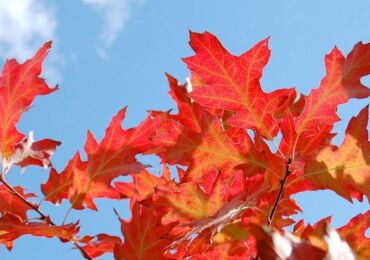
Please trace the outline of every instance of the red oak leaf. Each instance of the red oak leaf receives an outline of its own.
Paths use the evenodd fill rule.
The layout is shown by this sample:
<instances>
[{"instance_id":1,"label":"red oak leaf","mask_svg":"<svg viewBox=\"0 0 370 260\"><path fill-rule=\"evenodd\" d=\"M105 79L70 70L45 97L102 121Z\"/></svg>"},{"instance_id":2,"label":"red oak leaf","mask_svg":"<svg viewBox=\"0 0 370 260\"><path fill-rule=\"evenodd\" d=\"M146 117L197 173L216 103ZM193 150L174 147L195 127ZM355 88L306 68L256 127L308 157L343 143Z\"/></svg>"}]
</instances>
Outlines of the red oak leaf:
<instances>
[{"instance_id":1,"label":"red oak leaf","mask_svg":"<svg viewBox=\"0 0 370 260\"><path fill-rule=\"evenodd\" d=\"M209 217L215 214L220 207L226 202L226 190L221 181L217 181L214 185L211 194L207 194L201 189L200 185L189 182L180 184L177 186L173 186L166 190L158 190L153 199L153 205L161 210L164 214L162 221L164 223L171 223L176 222L183 223L187 223Z\"/></svg>"},{"instance_id":2,"label":"red oak leaf","mask_svg":"<svg viewBox=\"0 0 370 260\"><path fill-rule=\"evenodd\" d=\"M307 96L304 110L295 122L297 137L301 145L297 145L298 150L300 146L306 147L306 142L309 142L318 135L322 141L315 141L318 143L330 141L332 136L328 135L332 127L339 119L336 113L338 105L345 103L351 98L366 98L370 96L370 89L360 83L361 78L370 74L370 44L362 44L361 42L357 44L346 58L342 54L336 47L332 52L325 57L326 74L320 84L319 88L315 89Z\"/></svg>"},{"instance_id":3,"label":"red oak leaf","mask_svg":"<svg viewBox=\"0 0 370 260\"><path fill-rule=\"evenodd\" d=\"M0 187L0 212L2 216L3 216L8 213L20 218L22 220L26 220L27 218L27 211L32 209L31 208L31 207L26 204L19 198L13 195L13 194L5 185L1 184ZM24 189L21 187L14 187L14 188L22 197L27 199L29 198L36 197L36 195L32 193L25 193Z\"/></svg>"},{"instance_id":4,"label":"red oak leaf","mask_svg":"<svg viewBox=\"0 0 370 260\"><path fill-rule=\"evenodd\" d=\"M120 219L121 223L121 230L125 240L124 244L119 248L115 248L115 259L121 259L154 260L167 259L164 255L164 253L171 240L165 238L174 226L174 224L165 225L161 224L161 213L157 211L136 203L133 208L131 220L127 222L127 221Z\"/></svg>"},{"instance_id":5,"label":"red oak leaf","mask_svg":"<svg viewBox=\"0 0 370 260\"><path fill-rule=\"evenodd\" d=\"M39 77L41 72L42 63L51 45L50 41L41 47L35 55L34 57L22 64L20 64L15 60L8 60L3 69L0 79L0 151L3 158L7 158L14 153L16 144L22 141L25 136L16 129L16 125L25 111L29 109L30 106L38 95L46 95L54 92L57 88L50 88L44 80Z\"/></svg>"},{"instance_id":6,"label":"red oak leaf","mask_svg":"<svg viewBox=\"0 0 370 260\"><path fill-rule=\"evenodd\" d=\"M286 233L283 235L276 231L272 231L268 229L264 229L260 226L256 225L251 225L250 228L251 232L256 240L257 247L259 259L260 258L264 260L273 259L285 259L304 260L309 256L310 259L322 259L325 255L325 251L317 247L306 241L300 239L289 233Z\"/></svg>"},{"instance_id":7,"label":"red oak leaf","mask_svg":"<svg viewBox=\"0 0 370 260\"><path fill-rule=\"evenodd\" d=\"M264 93L260 85L259 81L262 75L262 70L268 61L270 54L268 47L268 38L262 41L256 45L250 50L239 56L235 56L229 53L221 44L216 37L207 32L201 34L190 32L190 44L196 55L185 59L184 60L190 70L200 77L204 85L193 90L190 95L194 100L203 106L230 110L236 112L234 116L228 120L231 125L244 128L249 128L257 130L261 135L269 139L273 139L278 133L278 123L274 118L274 113L283 110L283 108L290 106L291 102L295 99L296 93L294 89L283 89L275 91L271 93Z\"/></svg>"},{"instance_id":8,"label":"red oak leaf","mask_svg":"<svg viewBox=\"0 0 370 260\"><path fill-rule=\"evenodd\" d=\"M9 171L13 165L17 165L23 168L28 166L33 165L41 166L45 168L50 167L52 164L50 160L50 156L55 152L57 146L58 146L62 143L60 142L49 139L45 139L37 141L34 141L32 132L30 132L29 137L25 139L21 142L15 145L15 152L9 157L3 160L3 168L5 172Z\"/></svg>"},{"instance_id":9,"label":"red oak leaf","mask_svg":"<svg viewBox=\"0 0 370 260\"><path fill-rule=\"evenodd\" d=\"M86 236L79 240L79 242L86 244L82 247L84 251L88 254L89 257L94 258L102 255L106 253L113 253L115 248L115 247L119 247L122 246L122 242L120 238L115 236L112 236L104 234L100 234L94 237L88 236Z\"/></svg>"},{"instance_id":10,"label":"red oak leaf","mask_svg":"<svg viewBox=\"0 0 370 260\"><path fill-rule=\"evenodd\" d=\"M170 94L173 99L176 103L179 111L177 115L171 117L173 119L182 123L186 127L193 132L198 133L201 131L201 120L203 116L204 112L202 107L196 103L192 102L188 96L188 92L185 85L181 86L179 82L169 74L166 74L169 84L170 90Z\"/></svg>"},{"instance_id":11,"label":"red oak leaf","mask_svg":"<svg viewBox=\"0 0 370 260\"><path fill-rule=\"evenodd\" d=\"M134 203L137 201L142 201L147 199L155 193L156 189L160 189L168 183L172 182L169 169L164 165L163 168L162 175L158 177L152 174L145 170L144 170L139 173L131 175L132 181L128 182L116 182L114 185L115 187L123 196L131 199L132 203Z\"/></svg>"},{"instance_id":12,"label":"red oak leaf","mask_svg":"<svg viewBox=\"0 0 370 260\"><path fill-rule=\"evenodd\" d=\"M150 138L154 135L160 123L160 118L153 118L150 116L137 127L125 130L121 128L121 123L125 115L126 109L122 109L113 119L107 129L104 137L99 145L92 134L88 132L85 148L87 156L87 161L82 161L78 152L73 158L60 175L54 170L51 171L49 180L42 186L42 190L47 200L57 203L64 199L71 200L72 208L79 209L86 207L97 210L93 200L97 198L108 198L117 199L121 197L120 193L110 185L112 180L119 176L137 173L146 167L136 160L135 156L150 148L151 146Z\"/></svg>"},{"instance_id":13,"label":"red oak leaf","mask_svg":"<svg viewBox=\"0 0 370 260\"><path fill-rule=\"evenodd\" d=\"M199 260L209 260L218 259L237 260L250 259L254 255L251 253L251 249L250 245L245 242L238 241L238 242L229 243L225 243L217 245L217 244L212 246L207 250L198 254L192 255L192 258Z\"/></svg>"},{"instance_id":14,"label":"red oak leaf","mask_svg":"<svg viewBox=\"0 0 370 260\"><path fill-rule=\"evenodd\" d=\"M344 239L345 239L353 251L357 258L357 259L361 260L370 259L370 238L365 235L365 232L369 229L370 225L370 209L366 212L358 215L351 219L348 223L337 230L338 234Z\"/></svg>"},{"instance_id":15,"label":"red oak leaf","mask_svg":"<svg viewBox=\"0 0 370 260\"><path fill-rule=\"evenodd\" d=\"M202 182L206 175L212 173L222 172L224 177L231 176L235 167L243 164L248 172L263 171L268 168L264 154L256 152L252 141L245 130L239 129L230 129L226 132L219 119L211 116L204 116L202 122L202 131L198 134L194 133L178 122L171 120L166 120L159 130L157 134L153 139L154 142L158 147L155 152L161 157L163 161L172 164L178 164L189 165L186 175L188 179L197 182ZM238 131L238 135L234 134Z\"/></svg>"},{"instance_id":16,"label":"red oak leaf","mask_svg":"<svg viewBox=\"0 0 370 260\"><path fill-rule=\"evenodd\" d=\"M0 220L0 242L6 245L9 250L11 250L13 241L21 236L26 235L41 236L50 238L53 237L57 237L63 239L61 240L70 241L73 237L79 230L78 223L65 225L61 226L53 226L48 223L48 219L45 220L45 222L33 222L23 221L19 218L13 215L9 214L5 214Z\"/></svg>"},{"instance_id":17,"label":"red oak leaf","mask_svg":"<svg viewBox=\"0 0 370 260\"><path fill-rule=\"evenodd\" d=\"M334 191L339 195L351 201L355 198L361 201L364 194L370 200L370 164L368 155L370 154L370 143L368 139L367 120L368 122L368 107L366 107L355 117L351 119L346 131L343 143L338 147L332 145L320 150L314 160L306 163L303 177L304 176L312 182L317 189L330 189Z\"/></svg>"},{"instance_id":18,"label":"red oak leaf","mask_svg":"<svg viewBox=\"0 0 370 260\"><path fill-rule=\"evenodd\" d=\"M345 225L335 230L330 227L331 217L323 218L312 226L310 225L305 226L303 220L299 221L294 228L294 234L318 248L326 252L326 259L368 259L370 254L369 246L370 240L365 234L366 230L370 227L370 211L358 215L353 218Z\"/></svg>"}]
</instances>

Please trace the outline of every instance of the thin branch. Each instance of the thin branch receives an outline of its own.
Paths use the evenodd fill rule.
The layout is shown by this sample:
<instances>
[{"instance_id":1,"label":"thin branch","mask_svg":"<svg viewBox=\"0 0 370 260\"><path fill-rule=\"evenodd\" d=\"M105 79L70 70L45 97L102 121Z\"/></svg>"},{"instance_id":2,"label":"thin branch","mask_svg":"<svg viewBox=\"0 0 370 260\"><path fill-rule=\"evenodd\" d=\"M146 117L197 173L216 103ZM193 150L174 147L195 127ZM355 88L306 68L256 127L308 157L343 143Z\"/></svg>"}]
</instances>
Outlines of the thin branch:
<instances>
[{"instance_id":1,"label":"thin branch","mask_svg":"<svg viewBox=\"0 0 370 260\"><path fill-rule=\"evenodd\" d=\"M268 219L268 225L270 226L273 220L273 219L278 207L278 205L282 197L286 181L290 173L290 166L291 160L289 157L286 164L286 170L284 178L281 180L280 181L280 188L278 194L276 198L272 209L270 215Z\"/></svg>"},{"instance_id":2,"label":"thin branch","mask_svg":"<svg viewBox=\"0 0 370 260\"><path fill-rule=\"evenodd\" d=\"M39 214L42 220L46 220L47 218L47 216L40 210L38 206L30 202L25 198L8 183L4 178L3 174L1 174L0 178L0 182L2 182L14 196L18 197L20 200L26 204L35 211ZM78 243L76 238L72 238L70 241L72 242L81 253L85 259L92 260L92 259L84 250ZM53 226L57 226L50 218L48 222Z\"/></svg>"},{"instance_id":3,"label":"thin branch","mask_svg":"<svg viewBox=\"0 0 370 260\"><path fill-rule=\"evenodd\" d=\"M283 192L285 187L286 181L291 172L290 169L290 165L292 161L291 158L288 158L286 164L286 169L284 178L280 181L280 188L278 194L276 198L272 209L270 214L268 218L268 225L270 226L272 223L273 219L278 207L278 205L283 195ZM260 259L260 256L258 252L257 252L256 256L251 259L256 260Z\"/></svg>"},{"instance_id":4,"label":"thin branch","mask_svg":"<svg viewBox=\"0 0 370 260\"><path fill-rule=\"evenodd\" d=\"M30 202L25 198L17 191L16 191L1 175L0 180L8 189L12 194L20 199L31 208L37 212L41 217L42 220L44 220L48 217L38 208L38 206ZM55 226L55 224L50 221L51 224Z\"/></svg>"}]
</instances>

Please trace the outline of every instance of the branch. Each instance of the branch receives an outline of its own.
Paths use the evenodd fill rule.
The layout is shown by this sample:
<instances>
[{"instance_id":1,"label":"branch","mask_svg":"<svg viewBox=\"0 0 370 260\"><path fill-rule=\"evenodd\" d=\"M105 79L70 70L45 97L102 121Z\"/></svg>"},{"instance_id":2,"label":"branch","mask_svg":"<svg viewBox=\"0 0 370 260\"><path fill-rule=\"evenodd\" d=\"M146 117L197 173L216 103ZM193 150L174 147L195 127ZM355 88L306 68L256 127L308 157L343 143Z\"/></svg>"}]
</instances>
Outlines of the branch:
<instances>
[{"instance_id":1,"label":"branch","mask_svg":"<svg viewBox=\"0 0 370 260\"><path fill-rule=\"evenodd\" d=\"M268 225L270 226L273 220L273 219L278 207L278 205L282 197L286 181L290 173L291 173L290 168L291 159L289 157L286 163L286 170L284 178L281 180L280 181L280 188L277 196L274 203L272 210L268 219Z\"/></svg>"},{"instance_id":2,"label":"branch","mask_svg":"<svg viewBox=\"0 0 370 260\"><path fill-rule=\"evenodd\" d=\"M18 192L5 180L3 175L1 174L0 178L0 182L1 182L7 187L9 191L30 207L39 214L42 220L44 220L48 217L39 209L39 207L34 204L30 202L25 198ZM74 238L73 238L69 241L72 242L81 253L85 259L92 260L92 259L84 250L78 243L76 239ZM52 226L58 226L50 219L49 222Z\"/></svg>"},{"instance_id":3,"label":"branch","mask_svg":"<svg viewBox=\"0 0 370 260\"><path fill-rule=\"evenodd\" d=\"M268 225L270 226L273 220L273 219L278 207L278 205L282 197L286 182L287 179L291 172L290 169L290 165L292 161L291 157L290 159L289 157L286 163L286 170L284 178L281 180L280 181L280 188L277 196L274 203L272 210L268 219ZM256 255L253 259L253 260L257 260L260 259L260 258L258 251Z\"/></svg>"}]
</instances>

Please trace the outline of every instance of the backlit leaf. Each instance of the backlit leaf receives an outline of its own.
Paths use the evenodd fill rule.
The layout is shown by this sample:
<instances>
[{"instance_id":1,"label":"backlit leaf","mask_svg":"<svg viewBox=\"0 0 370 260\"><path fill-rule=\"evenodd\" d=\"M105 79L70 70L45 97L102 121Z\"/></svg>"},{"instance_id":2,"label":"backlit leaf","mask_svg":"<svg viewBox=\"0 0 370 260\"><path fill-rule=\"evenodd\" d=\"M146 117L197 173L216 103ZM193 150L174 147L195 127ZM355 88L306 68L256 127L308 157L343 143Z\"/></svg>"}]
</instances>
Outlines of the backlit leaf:
<instances>
[{"instance_id":1,"label":"backlit leaf","mask_svg":"<svg viewBox=\"0 0 370 260\"><path fill-rule=\"evenodd\" d=\"M121 128L121 123L125 115L126 109L122 109L113 119L108 128L102 141L98 143L90 132L88 132L85 148L87 156L87 161L82 161L78 152L73 158L65 169L59 174L54 170L52 170L48 181L42 185L42 190L47 200L57 204L63 199L69 199L74 209L83 209L85 206L96 211L96 207L93 201L96 198L108 198L117 199L121 197L120 193L115 189L111 185L112 180L119 176L137 173L146 167L136 160L135 156L140 153L151 147L150 139L156 131L160 121L150 116L143 122L138 127L125 130Z\"/></svg>"},{"instance_id":2,"label":"backlit leaf","mask_svg":"<svg viewBox=\"0 0 370 260\"><path fill-rule=\"evenodd\" d=\"M368 119L368 107L366 107L355 117L351 119L346 131L343 143L338 147L332 145L321 150L317 155L314 161L307 163L305 169L305 177L312 181L317 188L322 188L331 189L341 196L351 201L353 197L361 201L364 194L370 200L370 143L368 139L367 121Z\"/></svg>"},{"instance_id":3,"label":"backlit leaf","mask_svg":"<svg viewBox=\"0 0 370 260\"><path fill-rule=\"evenodd\" d=\"M35 98L39 95L46 95L54 92L58 88L49 88L44 79L40 78L42 63L48 51L51 46L51 42L44 44L32 58L21 65L14 59L6 61L0 77L0 151L3 158L7 158L13 154L15 150L15 145L24 139L24 135L17 130L16 125L20 119L23 113L29 109Z\"/></svg>"}]
</instances>

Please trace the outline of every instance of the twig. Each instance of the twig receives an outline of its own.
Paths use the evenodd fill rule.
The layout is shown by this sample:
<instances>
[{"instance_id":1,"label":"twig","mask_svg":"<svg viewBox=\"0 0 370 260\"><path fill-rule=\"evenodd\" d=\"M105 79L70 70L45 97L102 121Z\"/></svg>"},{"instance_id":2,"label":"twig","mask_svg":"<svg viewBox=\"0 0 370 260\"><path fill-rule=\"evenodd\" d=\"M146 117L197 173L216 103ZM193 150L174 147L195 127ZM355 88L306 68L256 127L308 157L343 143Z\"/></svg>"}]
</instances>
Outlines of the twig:
<instances>
[{"instance_id":1,"label":"twig","mask_svg":"<svg viewBox=\"0 0 370 260\"><path fill-rule=\"evenodd\" d=\"M46 220L48 218L47 217L39 208L39 207L34 204L30 202L25 198L8 183L4 178L3 174L1 174L0 178L0 182L2 182L14 196L18 197L20 200L26 204L35 211L39 214L42 220ZM75 238L73 238L69 241L71 241L81 253L85 259L92 260L92 259L84 250L78 243ZM50 218L48 222L53 226L57 226Z\"/></svg>"},{"instance_id":2,"label":"twig","mask_svg":"<svg viewBox=\"0 0 370 260\"><path fill-rule=\"evenodd\" d=\"M277 196L274 203L272 210L268 219L268 225L270 226L273 220L273 219L278 207L278 205L282 197L286 181L290 173L290 166L291 160L289 157L286 164L286 170L284 178L281 180L280 181L280 188Z\"/></svg>"}]
</instances>

